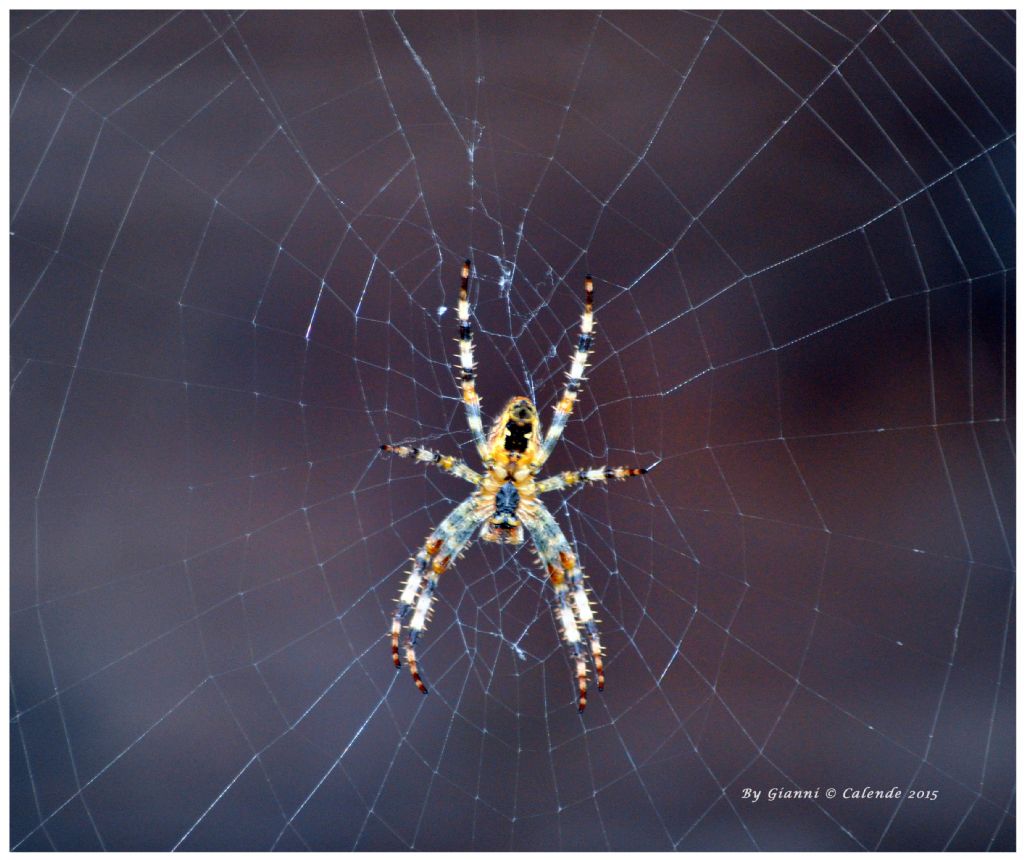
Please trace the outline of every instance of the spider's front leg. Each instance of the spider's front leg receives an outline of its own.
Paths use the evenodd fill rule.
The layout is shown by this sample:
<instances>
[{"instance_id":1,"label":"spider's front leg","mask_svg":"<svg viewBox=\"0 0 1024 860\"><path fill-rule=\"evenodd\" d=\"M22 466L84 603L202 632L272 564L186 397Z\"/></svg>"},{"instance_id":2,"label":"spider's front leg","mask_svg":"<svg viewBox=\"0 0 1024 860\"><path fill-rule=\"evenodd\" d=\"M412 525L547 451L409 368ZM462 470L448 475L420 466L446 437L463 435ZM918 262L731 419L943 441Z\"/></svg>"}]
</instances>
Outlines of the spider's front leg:
<instances>
[{"instance_id":1,"label":"spider's front leg","mask_svg":"<svg viewBox=\"0 0 1024 860\"><path fill-rule=\"evenodd\" d=\"M583 711L587 705L586 652L584 637L589 641L589 649L594 665L599 690L604 690L604 676L602 651L595 618L584 586L583 575L573 551L553 516L540 501L536 500L535 505L524 519L540 557L546 566L550 580L559 604L558 613L563 635L573 652L578 686L579 710Z\"/></svg>"},{"instance_id":2,"label":"spider's front leg","mask_svg":"<svg viewBox=\"0 0 1024 860\"><path fill-rule=\"evenodd\" d=\"M571 415L583 380L588 356L593 346L594 313L593 304L594 285L591 276L587 275L585 279L585 304L580 326L580 331L566 385L542 444L536 462L537 469L549 458Z\"/></svg>"},{"instance_id":3,"label":"spider's front leg","mask_svg":"<svg viewBox=\"0 0 1024 860\"><path fill-rule=\"evenodd\" d=\"M406 658L414 681L423 694L428 692L419 674L415 651L415 644L426 623L439 577L466 546L482 519L478 511L478 501L475 493L457 506L430 534L415 558L393 616L391 634L392 656L396 668L400 668L399 643L403 622L412 610L412 617L409 623L409 636L405 646Z\"/></svg>"}]
</instances>

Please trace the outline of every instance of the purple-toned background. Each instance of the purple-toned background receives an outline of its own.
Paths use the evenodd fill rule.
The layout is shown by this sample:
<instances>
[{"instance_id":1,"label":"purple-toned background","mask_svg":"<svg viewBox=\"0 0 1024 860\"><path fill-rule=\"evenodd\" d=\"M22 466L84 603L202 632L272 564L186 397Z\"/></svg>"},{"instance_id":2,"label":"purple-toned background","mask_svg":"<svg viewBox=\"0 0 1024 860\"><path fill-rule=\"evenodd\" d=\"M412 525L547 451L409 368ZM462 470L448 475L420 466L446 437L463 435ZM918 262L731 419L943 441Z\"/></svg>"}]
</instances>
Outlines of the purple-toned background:
<instances>
[{"instance_id":1,"label":"purple-toned background","mask_svg":"<svg viewBox=\"0 0 1024 860\"><path fill-rule=\"evenodd\" d=\"M12 13L12 315L11 844L18 849L1009 849L1014 847L1014 310L1015 18L1008 12L652 13L60 13ZM478 269L472 287L485 413L524 390L549 414L569 360L587 270L597 280L597 346L584 395L551 466L657 464L648 477L551 500L590 577L607 653L607 688L578 716L571 668L531 554L475 545L446 577L420 654L430 697L392 667L384 634L409 556L469 485L378 452L380 441L410 441L475 460L450 367L458 266L469 255ZM863 787L936 790L938 799L826 800L826 788ZM750 803L743 789L821 789L820 799Z\"/></svg>"}]
</instances>

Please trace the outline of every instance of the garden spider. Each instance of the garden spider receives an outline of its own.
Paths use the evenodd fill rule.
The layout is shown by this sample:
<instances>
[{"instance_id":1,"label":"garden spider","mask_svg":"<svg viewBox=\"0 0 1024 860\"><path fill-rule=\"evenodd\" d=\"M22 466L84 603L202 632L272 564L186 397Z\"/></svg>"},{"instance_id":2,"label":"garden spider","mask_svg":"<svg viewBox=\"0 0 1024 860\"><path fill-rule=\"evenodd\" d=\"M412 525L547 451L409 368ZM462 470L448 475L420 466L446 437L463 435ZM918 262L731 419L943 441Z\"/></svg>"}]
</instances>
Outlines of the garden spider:
<instances>
[{"instance_id":1,"label":"garden spider","mask_svg":"<svg viewBox=\"0 0 1024 860\"><path fill-rule=\"evenodd\" d=\"M414 681L423 694L428 692L419 672L414 648L429 615L435 589L442 574L468 545L478 527L484 541L511 544L523 543L525 527L548 574L558 605L556 614L575 661L580 713L587 703L587 650L592 657L599 691L604 685L602 651L595 619L575 553L552 515L538 497L545 492L646 474L647 468L590 468L564 472L538 481L534 478L552 452L572 413L593 343L593 281L589 275L585 278L585 303L579 337L565 389L546 434L542 434L536 406L526 395L514 397L506 404L488 436L484 435L479 396L476 392L473 352L473 331L469 316L468 287L472 263L467 259L462 268L458 311L462 393L468 424L485 471L481 475L459 459L412 446L383 444L382 451L436 466L476 486L473 492L433 530L416 556L393 615L391 642L394 665L400 667L399 642L404 620L412 612L404 652Z\"/></svg>"}]
</instances>

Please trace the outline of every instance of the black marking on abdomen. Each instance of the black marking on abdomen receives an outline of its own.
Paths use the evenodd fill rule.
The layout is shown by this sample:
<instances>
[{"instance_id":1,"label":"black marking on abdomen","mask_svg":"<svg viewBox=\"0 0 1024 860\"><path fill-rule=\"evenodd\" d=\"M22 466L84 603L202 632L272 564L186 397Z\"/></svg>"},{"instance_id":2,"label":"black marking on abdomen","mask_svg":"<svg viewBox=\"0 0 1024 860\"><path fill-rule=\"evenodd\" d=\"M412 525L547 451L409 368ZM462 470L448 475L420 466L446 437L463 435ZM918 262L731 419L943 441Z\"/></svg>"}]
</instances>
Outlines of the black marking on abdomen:
<instances>
[{"instance_id":1,"label":"black marking on abdomen","mask_svg":"<svg viewBox=\"0 0 1024 860\"><path fill-rule=\"evenodd\" d=\"M506 425L507 433L504 446L506 450L512 452L525 453L529 444L529 435L532 429L532 422L518 423L514 421L508 421Z\"/></svg>"}]
</instances>

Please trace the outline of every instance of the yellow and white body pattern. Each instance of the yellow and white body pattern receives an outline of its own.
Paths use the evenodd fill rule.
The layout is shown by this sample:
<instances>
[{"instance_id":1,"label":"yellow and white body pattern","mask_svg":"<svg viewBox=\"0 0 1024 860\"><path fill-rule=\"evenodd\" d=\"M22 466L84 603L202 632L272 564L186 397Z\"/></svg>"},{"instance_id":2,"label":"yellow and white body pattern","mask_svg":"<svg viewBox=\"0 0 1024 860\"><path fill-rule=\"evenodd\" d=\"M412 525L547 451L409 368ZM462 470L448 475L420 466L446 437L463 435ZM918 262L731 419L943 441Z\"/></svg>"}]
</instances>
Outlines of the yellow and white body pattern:
<instances>
[{"instance_id":1,"label":"yellow and white body pattern","mask_svg":"<svg viewBox=\"0 0 1024 860\"><path fill-rule=\"evenodd\" d=\"M528 532L552 585L557 603L556 616L574 660L579 710L586 708L588 659L593 663L599 690L604 686L603 654L594 614L577 557L558 524L539 498L542 493L645 474L648 469L592 467L563 473L537 481L535 476L549 457L568 422L583 381L587 360L594 343L593 280L586 276L584 313L566 385L547 432L543 434L536 407L530 398L521 395L508 401L485 438L479 397L476 392L472 326L468 296L471 262L463 265L458 310L461 389L469 427L484 468L482 475L459 459L409 445L381 445L382 451L435 466L474 485L476 489L430 533L413 562L392 619L391 642L394 665L400 667L402 626L409 625L404 651L413 679L423 693L428 692L419 671L415 649L431 613L433 596L442 574L468 545L477 529L482 541L520 545Z\"/></svg>"}]
</instances>

